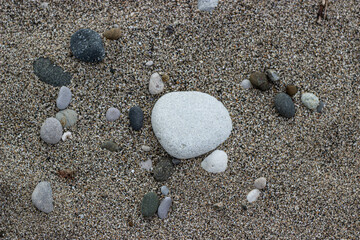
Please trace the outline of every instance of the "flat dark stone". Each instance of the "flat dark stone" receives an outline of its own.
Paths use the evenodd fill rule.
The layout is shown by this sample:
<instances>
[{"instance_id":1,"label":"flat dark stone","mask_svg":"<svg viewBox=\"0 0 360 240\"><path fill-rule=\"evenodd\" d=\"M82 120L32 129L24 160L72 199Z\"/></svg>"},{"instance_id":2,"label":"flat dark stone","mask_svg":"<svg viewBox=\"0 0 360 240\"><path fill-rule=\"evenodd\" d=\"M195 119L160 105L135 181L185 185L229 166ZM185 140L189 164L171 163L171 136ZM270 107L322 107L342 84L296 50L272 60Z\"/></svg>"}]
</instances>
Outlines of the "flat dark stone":
<instances>
[{"instance_id":1,"label":"flat dark stone","mask_svg":"<svg viewBox=\"0 0 360 240\"><path fill-rule=\"evenodd\" d=\"M56 87L69 85L71 83L71 79L72 77L70 73L64 71L61 67L54 64L47 58L45 58L41 57L34 61L33 66L34 72L37 77L43 82L53 86Z\"/></svg>"},{"instance_id":2,"label":"flat dark stone","mask_svg":"<svg viewBox=\"0 0 360 240\"><path fill-rule=\"evenodd\" d=\"M142 200L141 205L141 214L145 217L149 217L153 216L156 212L158 208L159 204L159 199L155 192L150 192L146 194L145 194Z\"/></svg>"},{"instance_id":3,"label":"flat dark stone","mask_svg":"<svg viewBox=\"0 0 360 240\"><path fill-rule=\"evenodd\" d=\"M140 107L136 106L134 107L132 107L129 112L130 126L131 126L133 130L138 131L143 127L143 121L144 117L143 112Z\"/></svg>"}]
</instances>

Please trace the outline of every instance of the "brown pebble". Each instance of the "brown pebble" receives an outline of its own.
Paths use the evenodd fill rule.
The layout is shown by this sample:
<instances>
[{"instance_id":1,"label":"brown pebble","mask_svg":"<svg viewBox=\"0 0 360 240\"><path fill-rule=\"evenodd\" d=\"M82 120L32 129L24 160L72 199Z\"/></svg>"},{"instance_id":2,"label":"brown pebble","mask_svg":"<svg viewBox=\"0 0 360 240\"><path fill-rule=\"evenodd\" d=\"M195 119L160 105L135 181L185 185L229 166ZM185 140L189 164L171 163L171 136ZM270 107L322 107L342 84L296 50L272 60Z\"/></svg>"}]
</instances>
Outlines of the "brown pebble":
<instances>
[{"instance_id":1,"label":"brown pebble","mask_svg":"<svg viewBox=\"0 0 360 240\"><path fill-rule=\"evenodd\" d=\"M297 92L298 90L296 86L292 85L288 85L287 87L286 85L286 93L291 96L294 96Z\"/></svg>"},{"instance_id":2,"label":"brown pebble","mask_svg":"<svg viewBox=\"0 0 360 240\"><path fill-rule=\"evenodd\" d=\"M75 174L75 171L74 171L70 169L66 169L64 170L59 170L57 173L59 176L60 177L67 179L73 179Z\"/></svg>"},{"instance_id":3,"label":"brown pebble","mask_svg":"<svg viewBox=\"0 0 360 240\"><path fill-rule=\"evenodd\" d=\"M169 75L166 73L164 73L161 77L163 82L167 82L169 79Z\"/></svg>"},{"instance_id":4,"label":"brown pebble","mask_svg":"<svg viewBox=\"0 0 360 240\"><path fill-rule=\"evenodd\" d=\"M112 29L105 31L103 35L106 38L112 40L116 40L120 38L121 34L121 30L118 28L112 28Z\"/></svg>"}]
</instances>

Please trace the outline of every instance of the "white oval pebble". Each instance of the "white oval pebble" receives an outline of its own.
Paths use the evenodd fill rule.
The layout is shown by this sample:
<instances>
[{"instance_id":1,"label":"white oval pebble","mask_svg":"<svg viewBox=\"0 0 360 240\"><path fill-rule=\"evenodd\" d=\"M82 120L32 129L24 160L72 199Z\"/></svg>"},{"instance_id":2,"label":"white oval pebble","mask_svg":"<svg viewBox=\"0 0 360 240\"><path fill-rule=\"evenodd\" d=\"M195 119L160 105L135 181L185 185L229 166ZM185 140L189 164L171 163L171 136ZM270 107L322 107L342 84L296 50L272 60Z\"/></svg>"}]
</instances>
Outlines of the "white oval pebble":
<instances>
[{"instance_id":1,"label":"white oval pebble","mask_svg":"<svg viewBox=\"0 0 360 240\"><path fill-rule=\"evenodd\" d=\"M67 108L71 101L72 95L71 90L65 86L62 86L60 89L58 97L56 101L57 107L61 110Z\"/></svg>"},{"instance_id":2,"label":"white oval pebble","mask_svg":"<svg viewBox=\"0 0 360 240\"><path fill-rule=\"evenodd\" d=\"M149 92L154 95L154 94L158 94L162 92L164 88L164 84L161 77L158 73L155 73L151 75L149 85Z\"/></svg>"},{"instance_id":3,"label":"white oval pebble","mask_svg":"<svg viewBox=\"0 0 360 240\"><path fill-rule=\"evenodd\" d=\"M119 118L121 114L119 109L112 107L108 109L106 113L106 119L111 122L115 121L115 120L119 119Z\"/></svg>"},{"instance_id":4,"label":"white oval pebble","mask_svg":"<svg viewBox=\"0 0 360 240\"><path fill-rule=\"evenodd\" d=\"M257 189L253 189L255 190L250 191L247 196L247 200L251 203L256 201L260 195L260 191Z\"/></svg>"},{"instance_id":5,"label":"white oval pebble","mask_svg":"<svg viewBox=\"0 0 360 240\"><path fill-rule=\"evenodd\" d=\"M304 93L303 95L302 93L301 99L302 103L308 108L312 110L315 110L318 106L320 101L319 100L314 94L310 93Z\"/></svg>"},{"instance_id":6,"label":"white oval pebble","mask_svg":"<svg viewBox=\"0 0 360 240\"><path fill-rule=\"evenodd\" d=\"M247 79L243 80L241 83L241 87L244 89L250 89L252 86L251 82Z\"/></svg>"},{"instance_id":7,"label":"white oval pebble","mask_svg":"<svg viewBox=\"0 0 360 240\"><path fill-rule=\"evenodd\" d=\"M141 148L143 151L147 152L151 150L151 148L150 147L146 145L142 145Z\"/></svg>"},{"instance_id":8,"label":"white oval pebble","mask_svg":"<svg viewBox=\"0 0 360 240\"><path fill-rule=\"evenodd\" d=\"M167 195L169 194L169 190L166 186L162 186L161 189L161 193L166 196Z\"/></svg>"},{"instance_id":9,"label":"white oval pebble","mask_svg":"<svg viewBox=\"0 0 360 240\"><path fill-rule=\"evenodd\" d=\"M52 118L47 118L43 124L40 131L40 135L42 140L49 144L54 144L58 143L61 139L63 133L63 129L61 124L60 121L55 118L51 117Z\"/></svg>"},{"instance_id":10,"label":"white oval pebble","mask_svg":"<svg viewBox=\"0 0 360 240\"><path fill-rule=\"evenodd\" d=\"M256 179L254 183L255 188L259 189L260 190L264 188L265 188L266 184L266 178L262 177L261 177L257 179Z\"/></svg>"},{"instance_id":11,"label":"white oval pebble","mask_svg":"<svg viewBox=\"0 0 360 240\"><path fill-rule=\"evenodd\" d=\"M32 201L36 208L43 212L48 213L49 213L54 210L53 209L53 203L52 190L49 182L43 181L38 184L35 188L32 194Z\"/></svg>"},{"instance_id":12,"label":"white oval pebble","mask_svg":"<svg viewBox=\"0 0 360 240\"><path fill-rule=\"evenodd\" d=\"M164 219L168 216L167 215L172 203L172 199L169 197L165 197L161 202L158 208L158 214L159 218Z\"/></svg>"},{"instance_id":13,"label":"white oval pebble","mask_svg":"<svg viewBox=\"0 0 360 240\"><path fill-rule=\"evenodd\" d=\"M148 66L152 66L154 62L152 61L148 61L148 63L147 61L145 65Z\"/></svg>"},{"instance_id":14,"label":"white oval pebble","mask_svg":"<svg viewBox=\"0 0 360 240\"><path fill-rule=\"evenodd\" d=\"M216 150L213 152L202 161L201 166L204 169L208 172L215 173L223 172L226 170L227 166L228 159L227 155L224 151L220 150Z\"/></svg>"}]
</instances>

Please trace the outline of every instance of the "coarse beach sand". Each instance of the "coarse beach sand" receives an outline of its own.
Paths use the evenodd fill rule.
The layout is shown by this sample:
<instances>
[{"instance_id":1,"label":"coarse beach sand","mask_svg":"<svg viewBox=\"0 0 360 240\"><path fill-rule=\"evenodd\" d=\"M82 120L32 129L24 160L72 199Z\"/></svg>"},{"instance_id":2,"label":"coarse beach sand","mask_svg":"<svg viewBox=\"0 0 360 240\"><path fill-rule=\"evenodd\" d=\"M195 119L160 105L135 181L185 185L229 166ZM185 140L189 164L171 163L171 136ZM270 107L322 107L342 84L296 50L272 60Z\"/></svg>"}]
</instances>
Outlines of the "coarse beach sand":
<instances>
[{"instance_id":1,"label":"coarse beach sand","mask_svg":"<svg viewBox=\"0 0 360 240\"><path fill-rule=\"evenodd\" d=\"M198 11L196 0L110 1L48 1L48 7L40 1L18 1L2 0L0 6L0 140L0 238L9 239L357 239L360 235L360 174L359 170L360 110L360 2L356 0L330 0L326 21L315 23L320 1L310 0L223 0L211 13ZM149 159L155 164L167 154L158 142L152 130L150 118L152 107L161 95L175 91L200 91L210 94L222 102L229 111L234 127L229 138L217 148L226 152L229 157L228 169L223 173L211 174L202 169L200 164L206 155L182 161L168 182L156 182L151 173L140 168L140 163ZM33 72L33 62L40 57L47 57L72 75L70 88L74 97L69 107L79 114L78 124L67 130L72 132L72 138L50 146L40 139L40 128L44 120L57 114L56 100L60 88L43 83ZM102 34L116 24L121 28L122 34L119 40L103 39L107 56L102 63L91 64L78 61L70 52L70 36L79 29L88 28ZM166 219L162 220L155 216L146 220L140 213L140 202L145 193L153 190L160 196L161 185L167 185L174 203ZM264 92L256 89L243 90L239 84L254 71L263 71L270 68L276 70L281 78L279 84ZM295 84L300 91L293 97L296 110L295 118L287 119L279 116L274 107L274 96L283 91L288 84ZM53 193L54 210L48 214L39 211L32 205L31 194L40 181L50 181ZM154 96L148 92L148 80L155 71L169 74L164 92ZM145 118L143 129L137 133L129 128L128 110L136 104L143 109ZM312 92L327 104L322 113L307 109L300 101L303 92ZM249 204L245 197L254 187L254 180L265 176L268 182L257 201ZM118 107L122 115L118 121L106 122L105 114L109 107ZM100 143L113 139L123 150L112 152L100 148ZM60 178L57 171L70 168L76 172L73 179ZM152 151L146 152L141 149L142 144L150 146ZM151 60L155 63L149 67L144 64Z\"/></svg>"}]
</instances>

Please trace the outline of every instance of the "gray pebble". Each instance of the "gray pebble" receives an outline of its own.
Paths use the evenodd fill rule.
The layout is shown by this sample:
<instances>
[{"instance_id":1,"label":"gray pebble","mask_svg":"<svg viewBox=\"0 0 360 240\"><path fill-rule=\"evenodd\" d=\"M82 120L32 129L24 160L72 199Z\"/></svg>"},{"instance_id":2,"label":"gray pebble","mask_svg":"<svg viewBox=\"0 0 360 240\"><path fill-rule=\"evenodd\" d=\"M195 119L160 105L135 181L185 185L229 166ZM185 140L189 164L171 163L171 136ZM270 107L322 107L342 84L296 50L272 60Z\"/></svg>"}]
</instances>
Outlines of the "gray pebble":
<instances>
[{"instance_id":1,"label":"gray pebble","mask_svg":"<svg viewBox=\"0 0 360 240\"><path fill-rule=\"evenodd\" d=\"M181 160L179 159L174 158L173 157L172 162L174 165L179 165L181 162Z\"/></svg>"},{"instance_id":2,"label":"gray pebble","mask_svg":"<svg viewBox=\"0 0 360 240\"><path fill-rule=\"evenodd\" d=\"M112 107L108 109L106 113L106 119L111 122L116 121L118 118L119 120L119 118L121 114L119 109Z\"/></svg>"},{"instance_id":3,"label":"gray pebble","mask_svg":"<svg viewBox=\"0 0 360 240\"><path fill-rule=\"evenodd\" d=\"M35 61L34 60L33 66L34 72L37 77L43 82L47 84L51 85L55 87L67 85L69 85L71 81L70 81L72 77L70 73L64 72L64 71L61 67L56 65L52 63L49 59L41 57Z\"/></svg>"},{"instance_id":4,"label":"gray pebble","mask_svg":"<svg viewBox=\"0 0 360 240\"><path fill-rule=\"evenodd\" d=\"M143 151L148 152L152 149L150 147L146 145L142 145L141 148Z\"/></svg>"},{"instance_id":5,"label":"gray pebble","mask_svg":"<svg viewBox=\"0 0 360 240\"><path fill-rule=\"evenodd\" d=\"M269 90L271 86L270 85L267 78L266 74L265 74L261 72L255 72L250 75L249 79L251 83L254 87L263 91Z\"/></svg>"},{"instance_id":6,"label":"gray pebble","mask_svg":"<svg viewBox=\"0 0 360 240\"><path fill-rule=\"evenodd\" d=\"M265 71L267 72L265 72L270 81L274 83L278 83L280 79L280 78L278 74L275 70L269 69L267 70Z\"/></svg>"},{"instance_id":7,"label":"gray pebble","mask_svg":"<svg viewBox=\"0 0 360 240\"><path fill-rule=\"evenodd\" d=\"M53 209L53 202L52 191L51 186L49 182L43 181L38 184L35 188L32 194L32 201L36 208L43 212L48 213L49 213L54 210Z\"/></svg>"},{"instance_id":8,"label":"gray pebble","mask_svg":"<svg viewBox=\"0 0 360 240\"><path fill-rule=\"evenodd\" d=\"M155 192L150 192L146 194L145 194L142 200L141 205L141 212L144 217L150 217L155 214L158 208L159 204L159 199Z\"/></svg>"},{"instance_id":9,"label":"gray pebble","mask_svg":"<svg viewBox=\"0 0 360 240\"><path fill-rule=\"evenodd\" d=\"M321 101L320 100L318 107L317 108L317 112L320 113L324 110L323 109L325 106L326 105L325 102Z\"/></svg>"},{"instance_id":10,"label":"gray pebble","mask_svg":"<svg viewBox=\"0 0 360 240\"><path fill-rule=\"evenodd\" d=\"M116 152L120 150L119 146L114 142L112 141L105 141L105 142L101 144L101 148L106 149L112 152Z\"/></svg>"},{"instance_id":11,"label":"gray pebble","mask_svg":"<svg viewBox=\"0 0 360 240\"><path fill-rule=\"evenodd\" d=\"M162 186L161 189L161 193L166 196L167 195L169 194L169 190L166 186Z\"/></svg>"},{"instance_id":12,"label":"gray pebble","mask_svg":"<svg viewBox=\"0 0 360 240\"><path fill-rule=\"evenodd\" d=\"M154 175L153 175L156 181L165 181L173 174L174 168L172 163L170 159L169 158L165 158L161 160L160 161L154 168Z\"/></svg>"},{"instance_id":13,"label":"gray pebble","mask_svg":"<svg viewBox=\"0 0 360 240\"><path fill-rule=\"evenodd\" d=\"M290 96L284 93L280 93L275 96L275 107L279 114L284 117L289 118L294 117L295 115L295 107L293 102Z\"/></svg>"},{"instance_id":14,"label":"gray pebble","mask_svg":"<svg viewBox=\"0 0 360 240\"><path fill-rule=\"evenodd\" d=\"M143 112L140 107L136 106L135 106L131 108L129 112L130 125L134 131L138 131L142 128L143 124L144 116Z\"/></svg>"},{"instance_id":15,"label":"gray pebble","mask_svg":"<svg viewBox=\"0 0 360 240\"><path fill-rule=\"evenodd\" d=\"M91 63L99 62L103 60L105 56L105 51L102 39L100 35L96 32L90 29L81 29L74 33L71 37L70 43L70 47L71 51L76 58L84 62L93 62Z\"/></svg>"},{"instance_id":16,"label":"gray pebble","mask_svg":"<svg viewBox=\"0 0 360 240\"><path fill-rule=\"evenodd\" d=\"M49 144L55 144L59 142L60 141L63 134L63 129L61 123L56 118L50 117L52 118L47 118L43 124L40 131L40 135L42 140Z\"/></svg>"},{"instance_id":17,"label":"gray pebble","mask_svg":"<svg viewBox=\"0 0 360 240\"><path fill-rule=\"evenodd\" d=\"M159 218L164 219L167 217L169 210L172 204L172 199L169 197L165 197L161 202L158 208L158 214Z\"/></svg>"},{"instance_id":18,"label":"gray pebble","mask_svg":"<svg viewBox=\"0 0 360 240\"><path fill-rule=\"evenodd\" d=\"M68 87L62 86L60 89L58 97L56 101L57 107L61 110L67 108L71 101L72 95L71 91Z\"/></svg>"},{"instance_id":19,"label":"gray pebble","mask_svg":"<svg viewBox=\"0 0 360 240\"><path fill-rule=\"evenodd\" d=\"M257 179L256 179L254 183L255 188L260 190L266 187L266 178L262 177L261 177Z\"/></svg>"}]
</instances>

